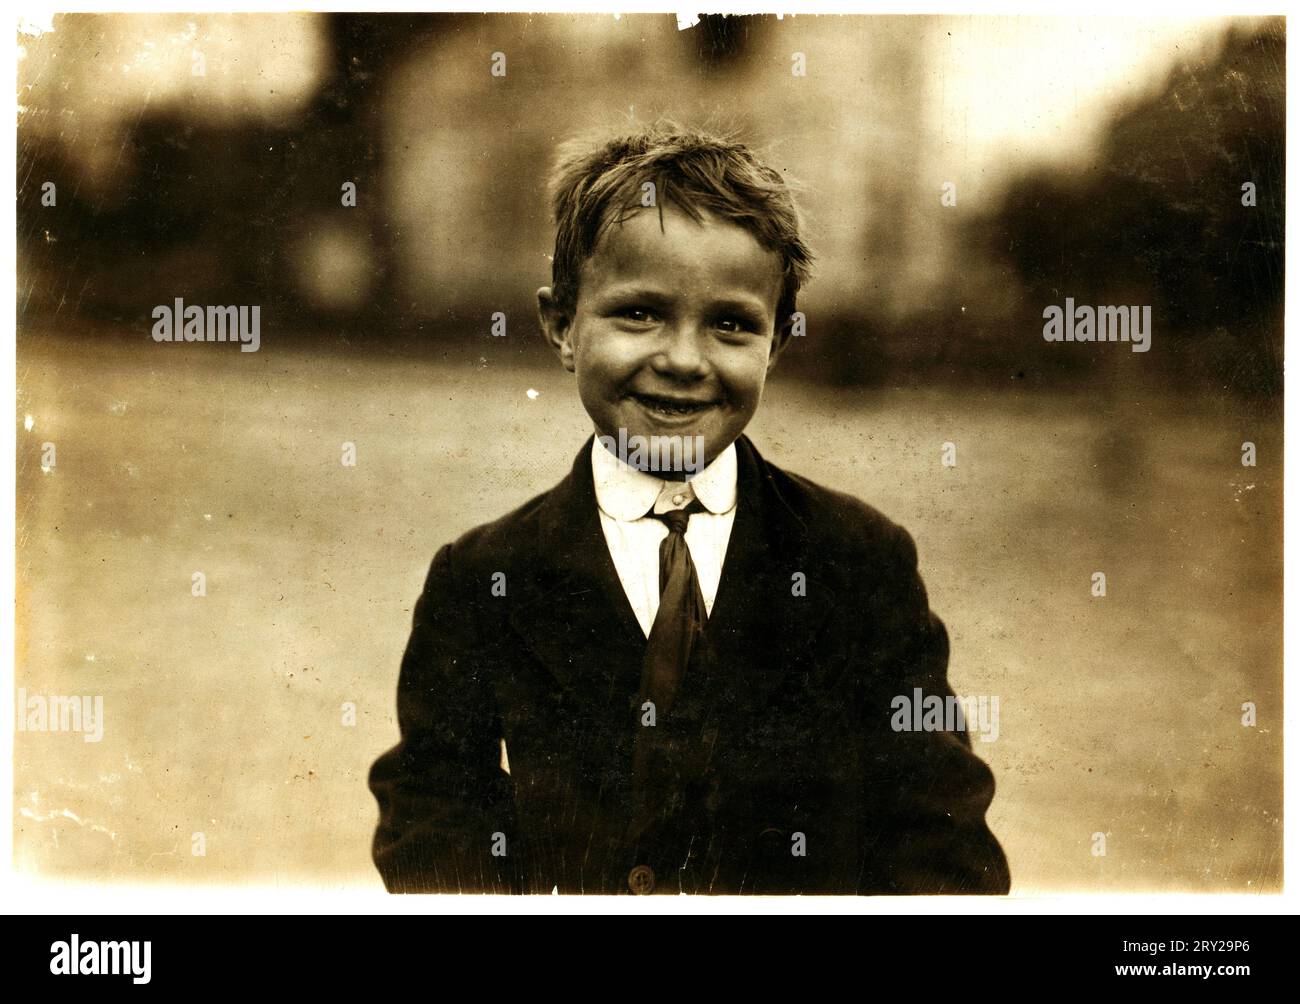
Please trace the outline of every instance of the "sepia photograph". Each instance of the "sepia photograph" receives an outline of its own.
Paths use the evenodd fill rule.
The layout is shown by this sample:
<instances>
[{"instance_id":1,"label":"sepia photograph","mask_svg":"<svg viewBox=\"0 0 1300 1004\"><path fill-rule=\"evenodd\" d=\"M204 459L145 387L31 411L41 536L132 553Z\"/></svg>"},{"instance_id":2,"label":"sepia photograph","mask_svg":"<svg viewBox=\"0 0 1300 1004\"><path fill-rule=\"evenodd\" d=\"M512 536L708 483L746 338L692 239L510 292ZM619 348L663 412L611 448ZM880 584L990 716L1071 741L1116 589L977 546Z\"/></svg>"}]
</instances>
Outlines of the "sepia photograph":
<instances>
[{"instance_id":1,"label":"sepia photograph","mask_svg":"<svg viewBox=\"0 0 1300 1004\"><path fill-rule=\"evenodd\" d=\"M1283 379L1286 21L1220 15L114 12L19 16L17 35L14 625L12 671L12 873L33 888L215 891L263 889L456 896L675 897L673 910L709 898L1199 896L1283 893Z\"/></svg>"}]
</instances>

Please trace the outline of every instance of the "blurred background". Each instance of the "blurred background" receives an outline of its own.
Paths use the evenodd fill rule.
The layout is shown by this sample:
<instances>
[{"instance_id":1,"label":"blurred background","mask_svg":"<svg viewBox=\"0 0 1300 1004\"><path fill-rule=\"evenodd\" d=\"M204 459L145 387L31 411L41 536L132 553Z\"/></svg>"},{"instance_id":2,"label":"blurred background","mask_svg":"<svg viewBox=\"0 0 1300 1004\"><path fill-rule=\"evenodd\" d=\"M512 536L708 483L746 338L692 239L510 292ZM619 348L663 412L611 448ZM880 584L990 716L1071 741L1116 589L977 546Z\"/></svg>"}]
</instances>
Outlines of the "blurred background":
<instances>
[{"instance_id":1,"label":"blurred background","mask_svg":"<svg viewBox=\"0 0 1300 1004\"><path fill-rule=\"evenodd\" d=\"M376 813L364 781L370 762L396 740L394 683L415 597L437 546L554 484L590 429L570 383L537 336L533 293L549 280L552 233L542 186L556 143L580 131L632 127L661 117L742 135L797 184L819 271L801 299L809 333L785 355L750 434L770 460L875 504L916 536L932 603L953 634L952 681L958 692L1001 696L1001 738L976 747L1000 780L989 821L1009 852L1016 891L1271 891L1281 884L1281 458L1285 32L1281 19L706 17L684 30L672 15L61 15L18 32L18 685L31 693L105 695L105 738L19 733L15 747L15 856L31 872L77 880L379 884L367 857ZM152 342L152 309L180 297L188 304L260 305L262 348ZM1075 302L1152 307L1153 348L1044 342L1043 308ZM1091 596L1093 572L1107 573L1108 596ZM957 466L940 465L942 443L957 444ZM341 444L356 444L357 466L340 464ZM191 596L193 572L205 572L207 596ZM1241 465L1243 442L1256 444L1257 467ZM496 311L508 317L507 337L491 336Z\"/></svg>"}]
</instances>

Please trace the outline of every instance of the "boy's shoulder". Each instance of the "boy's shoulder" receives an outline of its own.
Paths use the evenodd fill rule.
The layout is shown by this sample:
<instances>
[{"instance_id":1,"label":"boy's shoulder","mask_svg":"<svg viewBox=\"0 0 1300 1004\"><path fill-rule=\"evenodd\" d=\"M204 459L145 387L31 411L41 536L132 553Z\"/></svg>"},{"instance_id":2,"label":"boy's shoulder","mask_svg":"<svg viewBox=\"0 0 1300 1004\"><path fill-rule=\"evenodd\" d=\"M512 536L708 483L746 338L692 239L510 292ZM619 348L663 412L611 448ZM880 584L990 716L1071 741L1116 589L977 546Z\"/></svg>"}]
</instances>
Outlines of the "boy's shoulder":
<instances>
[{"instance_id":1,"label":"boy's shoulder","mask_svg":"<svg viewBox=\"0 0 1300 1004\"><path fill-rule=\"evenodd\" d=\"M876 563L887 557L915 568L917 559L916 546L910 533L900 524L856 495L826 486L812 479L758 458L760 466L776 492L807 529L809 543L813 549L834 554L845 564Z\"/></svg>"},{"instance_id":2,"label":"boy's shoulder","mask_svg":"<svg viewBox=\"0 0 1300 1004\"><path fill-rule=\"evenodd\" d=\"M556 493L565 487L570 479L566 478L557 485L536 495L521 505L494 520L472 527L446 546L456 555L456 563L462 567L479 567L492 564L499 568L502 564L513 564L515 559L528 557L528 553L553 534L552 520L547 517Z\"/></svg>"},{"instance_id":3,"label":"boy's shoulder","mask_svg":"<svg viewBox=\"0 0 1300 1004\"><path fill-rule=\"evenodd\" d=\"M907 531L880 510L853 494L826 486L812 479L764 461L767 473L787 504L814 532L833 533L839 539L866 545L897 540L900 535L907 536Z\"/></svg>"}]
</instances>

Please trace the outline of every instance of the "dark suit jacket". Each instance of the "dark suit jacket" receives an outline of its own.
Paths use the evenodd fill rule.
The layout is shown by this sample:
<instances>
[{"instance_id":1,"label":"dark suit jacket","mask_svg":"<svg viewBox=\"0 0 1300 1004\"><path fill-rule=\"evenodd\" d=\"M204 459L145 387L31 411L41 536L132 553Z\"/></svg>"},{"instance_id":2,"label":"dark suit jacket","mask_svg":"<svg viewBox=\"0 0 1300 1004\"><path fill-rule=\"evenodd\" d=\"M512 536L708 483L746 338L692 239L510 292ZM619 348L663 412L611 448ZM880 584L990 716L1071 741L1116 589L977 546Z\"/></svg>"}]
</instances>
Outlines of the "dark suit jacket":
<instances>
[{"instance_id":1,"label":"dark suit jacket","mask_svg":"<svg viewBox=\"0 0 1300 1004\"><path fill-rule=\"evenodd\" d=\"M373 855L389 891L457 892L666 893L1004 893L1010 885L1005 855L983 821L995 784L963 732L893 732L891 700L897 695L947 695L947 631L929 609L910 535L864 503L767 464L744 436L737 442L739 506L707 635L706 658L684 678L670 724L687 755L665 786L653 827L633 833L633 748L643 720L637 697L645 639L622 588L600 527L587 444L561 484L496 522L474 529L436 554L418 605L398 684L400 743L374 763L369 782L381 808ZM508 750L509 774L500 767L502 738Z\"/></svg>"}]
</instances>

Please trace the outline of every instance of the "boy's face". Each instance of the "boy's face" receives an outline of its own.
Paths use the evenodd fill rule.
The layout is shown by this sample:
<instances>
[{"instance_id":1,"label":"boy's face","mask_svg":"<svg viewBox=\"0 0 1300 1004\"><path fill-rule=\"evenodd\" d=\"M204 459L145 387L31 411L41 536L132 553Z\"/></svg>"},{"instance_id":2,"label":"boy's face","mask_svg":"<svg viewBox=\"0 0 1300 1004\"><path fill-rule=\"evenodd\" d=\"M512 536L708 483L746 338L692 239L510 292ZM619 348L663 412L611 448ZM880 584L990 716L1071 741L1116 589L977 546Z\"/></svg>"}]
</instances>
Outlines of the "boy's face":
<instances>
[{"instance_id":1,"label":"boy's face","mask_svg":"<svg viewBox=\"0 0 1300 1004\"><path fill-rule=\"evenodd\" d=\"M576 373L580 397L599 433L617 439L622 428L631 436L703 437L706 462L711 462L740 435L757 409L767 375L789 335L788 324L777 328L775 315L783 283L779 255L762 247L744 228L706 214L698 223L670 203L659 208L645 208L608 230L581 272L576 307L571 317L558 309L549 287L538 291L542 326L566 369Z\"/></svg>"}]
</instances>

